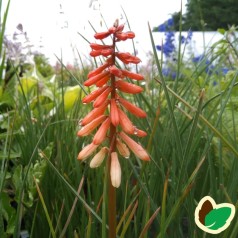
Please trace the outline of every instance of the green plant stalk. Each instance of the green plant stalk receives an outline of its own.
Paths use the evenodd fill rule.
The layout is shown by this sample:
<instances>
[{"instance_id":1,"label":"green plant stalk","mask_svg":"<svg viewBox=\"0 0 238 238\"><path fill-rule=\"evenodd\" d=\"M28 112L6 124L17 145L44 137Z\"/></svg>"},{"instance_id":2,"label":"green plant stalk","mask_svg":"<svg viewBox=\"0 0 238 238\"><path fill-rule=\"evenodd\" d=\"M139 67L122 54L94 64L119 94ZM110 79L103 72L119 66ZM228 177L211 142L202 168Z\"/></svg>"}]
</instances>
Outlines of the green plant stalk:
<instances>
[{"instance_id":1,"label":"green plant stalk","mask_svg":"<svg viewBox=\"0 0 238 238\"><path fill-rule=\"evenodd\" d=\"M40 198L44 211L48 222L51 233L53 238L56 238L55 232L53 228L53 227L48 211L46 205L44 201L44 199L41 192L37 182L34 176L34 180L38 194Z\"/></svg>"},{"instance_id":2,"label":"green plant stalk","mask_svg":"<svg viewBox=\"0 0 238 238\"><path fill-rule=\"evenodd\" d=\"M165 232L166 230L164 229L165 227L164 223L165 225L166 209L166 202L168 187L169 174L170 170L168 170L166 175L166 179L165 179L163 192L162 203L162 210L161 219L161 223L160 227L162 236L163 237L165 236Z\"/></svg>"}]
</instances>

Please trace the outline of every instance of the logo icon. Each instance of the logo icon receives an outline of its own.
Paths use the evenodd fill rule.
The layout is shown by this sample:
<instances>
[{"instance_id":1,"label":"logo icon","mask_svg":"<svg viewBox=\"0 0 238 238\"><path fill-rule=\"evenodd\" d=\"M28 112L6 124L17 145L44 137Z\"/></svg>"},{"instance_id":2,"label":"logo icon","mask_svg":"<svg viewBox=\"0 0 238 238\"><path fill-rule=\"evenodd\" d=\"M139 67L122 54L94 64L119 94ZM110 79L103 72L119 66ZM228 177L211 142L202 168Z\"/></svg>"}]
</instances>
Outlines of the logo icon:
<instances>
[{"instance_id":1,"label":"logo icon","mask_svg":"<svg viewBox=\"0 0 238 238\"><path fill-rule=\"evenodd\" d=\"M215 234L217 234L225 230L230 224L235 214L235 207L233 204L227 203L216 204L216 203L212 197L208 196L204 196L200 201L197 206L195 210L195 222L198 227L204 231L208 233Z\"/></svg>"}]
</instances>

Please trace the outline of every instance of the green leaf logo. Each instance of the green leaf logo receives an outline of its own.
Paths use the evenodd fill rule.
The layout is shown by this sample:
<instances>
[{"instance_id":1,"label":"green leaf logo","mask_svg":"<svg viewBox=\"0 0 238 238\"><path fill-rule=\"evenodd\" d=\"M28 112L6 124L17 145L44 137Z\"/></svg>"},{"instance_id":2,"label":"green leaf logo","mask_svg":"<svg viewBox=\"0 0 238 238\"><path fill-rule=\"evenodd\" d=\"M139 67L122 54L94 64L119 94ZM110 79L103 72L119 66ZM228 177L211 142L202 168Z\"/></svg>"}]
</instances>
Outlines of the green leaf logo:
<instances>
[{"instance_id":1,"label":"green leaf logo","mask_svg":"<svg viewBox=\"0 0 238 238\"><path fill-rule=\"evenodd\" d=\"M198 227L204 231L208 233L215 234L217 234L225 230L230 224L235 214L235 206L232 204L228 203L216 204L214 200L209 196L207 196L200 200L200 201L198 205L195 210L195 222Z\"/></svg>"}]
</instances>

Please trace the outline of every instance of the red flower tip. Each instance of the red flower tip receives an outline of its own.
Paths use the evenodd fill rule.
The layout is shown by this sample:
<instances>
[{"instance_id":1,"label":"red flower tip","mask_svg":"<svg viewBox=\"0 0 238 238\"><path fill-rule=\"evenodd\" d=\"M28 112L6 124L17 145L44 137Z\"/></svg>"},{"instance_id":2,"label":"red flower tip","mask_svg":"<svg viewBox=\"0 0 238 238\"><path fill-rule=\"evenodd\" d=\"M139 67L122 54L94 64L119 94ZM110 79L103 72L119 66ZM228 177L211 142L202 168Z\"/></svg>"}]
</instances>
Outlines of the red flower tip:
<instances>
[{"instance_id":1,"label":"red flower tip","mask_svg":"<svg viewBox=\"0 0 238 238\"><path fill-rule=\"evenodd\" d=\"M81 125L84 126L86 125L96 118L102 115L106 109L109 102L107 99L104 104L97 108L95 108L88 114L84 118L81 122Z\"/></svg>"},{"instance_id":2,"label":"red flower tip","mask_svg":"<svg viewBox=\"0 0 238 238\"><path fill-rule=\"evenodd\" d=\"M112 48L112 45L102 45L95 43L90 43L90 48L91 46L92 50L99 50L108 49Z\"/></svg>"},{"instance_id":3,"label":"red flower tip","mask_svg":"<svg viewBox=\"0 0 238 238\"><path fill-rule=\"evenodd\" d=\"M108 87L109 89L109 86L105 86L103 87L102 87L92 92L83 98L82 101L84 103L89 103L96 99L99 95L101 95Z\"/></svg>"},{"instance_id":4,"label":"red flower tip","mask_svg":"<svg viewBox=\"0 0 238 238\"><path fill-rule=\"evenodd\" d=\"M120 122L119 114L117 105L115 99L111 99L111 104L110 113L111 121L114 126L118 126Z\"/></svg>"},{"instance_id":5,"label":"red flower tip","mask_svg":"<svg viewBox=\"0 0 238 238\"><path fill-rule=\"evenodd\" d=\"M93 139L93 143L97 145L101 144L104 140L106 137L107 132L110 126L111 122L110 118L107 118L101 125L100 127L96 133Z\"/></svg>"},{"instance_id":6,"label":"red flower tip","mask_svg":"<svg viewBox=\"0 0 238 238\"><path fill-rule=\"evenodd\" d=\"M85 87L86 86L90 86L94 84L101 79L110 74L109 71L105 71L103 72L98 74L89 78L89 79L84 82Z\"/></svg>"},{"instance_id":7,"label":"red flower tip","mask_svg":"<svg viewBox=\"0 0 238 238\"><path fill-rule=\"evenodd\" d=\"M142 92L143 90L143 88L134 84L133 84L126 82L122 81L124 80L119 80L117 81L116 82L116 86L118 89L119 90L126 93L136 94Z\"/></svg>"},{"instance_id":8,"label":"red flower tip","mask_svg":"<svg viewBox=\"0 0 238 238\"><path fill-rule=\"evenodd\" d=\"M120 121L120 125L123 131L124 131L129 134L134 134L135 132L135 127L128 117L127 116L121 109L118 109Z\"/></svg>"},{"instance_id":9,"label":"red flower tip","mask_svg":"<svg viewBox=\"0 0 238 238\"><path fill-rule=\"evenodd\" d=\"M90 78L100 73L109 66L109 64L107 61L106 63L94 70L90 72L89 71L88 78Z\"/></svg>"},{"instance_id":10,"label":"red flower tip","mask_svg":"<svg viewBox=\"0 0 238 238\"><path fill-rule=\"evenodd\" d=\"M125 70L121 70L124 76L125 76L132 79L138 80L142 80L145 78L140 74L135 73Z\"/></svg>"},{"instance_id":11,"label":"red flower tip","mask_svg":"<svg viewBox=\"0 0 238 238\"><path fill-rule=\"evenodd\" d=\"M108 117L104 115L103 115L101 116L100 116L95 119L83 127L82 127L80 131L78 131L77 136L86 136L88 135L98 126Z\"/></svg>"},{"instance_id":12,"label":"red flower tip","mask_svg":"<svg viewBox=\"0 0 238 238\"><path fill-rule=\"evenodd\" d=\"M119 52L115 54L117 58L118 58L123 62L126 64L131 63L137 64L141 62L141 61L138 57L134 56L129 53L125 53Z\"/></svg>"},{"instance_id":13,"label":"red flower tip","mask_svg":"<svg viewBox=\"0 0 238 238\"><path fill-rule=\"evenodd\" d=\"M144 148L139 144L137 143L123 132L120 132L119 135L121 138L125 143L137 157L141 159L141 160L148 161L150 160L150 158L148 154Z\"/></svg>"},{"instance_id":14,"label":"red flower tip","mask_svg":"<svg viewBox=\"0 0 238 238\"><path fill-rule=\"evenodd\" d=\"M112 89L113 88L109 87L105 90L104 90L102 94L98 96L96 100L94 101L93 106L95 108L100 106L104 103L107 98L109 94L112 90Z\"/></svg>"},{"instance_id":15,"label":"red flower tip","mask_svg":"<svg viewBox=\"0 0 238 238\"><path fill-rule=\"evenodd\" d=\"M93 38L101 40L106 38L112 33L108 31L107 32L103 32L97 33L93 36L95 37Z\"/></svg>"},{"instance_id":16,"label":"red flower tip","mask_svg":"<svg viewBox=\"0 0 238 238\"><path fill-rule=\"evenodd\" d=\"M134 135L136 135L138 137L143 137L147 136L147 133L145 131L137 129L138 128L135 128Z\"/></svg>"},{"instance_id":17,"label":"red flower tip","mask_svg":"<svg viewBox=\"0 0 238 238\"><path fill-rule=\"evenodd\" d=\"M141 118L145 118L147 116L145 111L144 111L140 108L136 106L128 101L120 97L119 100L120 104L124 107L131 113Z\"/></svg>"},{"instance_id":18,"label":"red flower tip","mask_svg":"<svg viewBox=\"0 0 238 238\"><path fill-rule=\"evenodd\" d=\"M128 39L133 39L135 37L135 33L131 31L129 31L127 32L126 33Z\"/></svg>"},{"instance_id":19,"label":"red flower tip","mask_svg":"<svg viewBox=\"0 0 238 238\"><path fill-rule=\"evenodd\" d=\"M110 78L110 74L108 74L102 78L97 82L94 84L98 87L101 87L106 84L109 80Z\"/></svg>"}]
</instances>

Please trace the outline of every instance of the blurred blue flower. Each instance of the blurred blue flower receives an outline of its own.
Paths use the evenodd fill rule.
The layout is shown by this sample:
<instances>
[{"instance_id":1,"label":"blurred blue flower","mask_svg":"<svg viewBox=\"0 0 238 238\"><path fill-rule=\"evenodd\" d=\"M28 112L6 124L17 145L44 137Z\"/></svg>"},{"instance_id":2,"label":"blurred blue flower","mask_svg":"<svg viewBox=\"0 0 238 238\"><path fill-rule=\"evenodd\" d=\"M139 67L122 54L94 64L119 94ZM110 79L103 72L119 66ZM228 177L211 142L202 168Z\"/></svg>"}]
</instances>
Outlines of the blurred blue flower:
<instances>
[{"instance_id":1,"label":"blurred blue flower","mask_svg":"<svg viewBox=\"0 0 238 238\"><path fill-rule=\"evenodd\" d=\"M187 33L187 37L186 37L182 35L181 36L181 42L182 44L187 43L189 43L191 41L193 33L191 33L193 32L189 30Z\"/></svg>"},{"instance_id":2,"label":"blurred blue flower","mask_svg":"<svg viewBox=\"0 0 238 238\"><path fill-rule=\"evenodd\" d=\"M171 18L169 19L162 24L157 27L157 31L159 32L163 32L171 30L173 28L174 24L173 18Z\"/></svg>"},{"instance_id":3,"label":"blurred blue flower","mask_svg":"<svg viewBox=\"0 0 238 238\"><path fill-rule=\"evenodd\" d=\"M173 79L177 78L176 77L176 72L175 72L170 68L163 68L162 70L163 76L167 77L171 77Z\"/></svg>"},{"instance_id":4,"label":"blurred blue flower","mask_svg":"<svg viewBox=\"0 0 238 238\"><path fill-rule=\"evenodd\" d=\"M231 69L225 68L220 69L222 70L223 75L226 75L229 71Z\"/></svg>"},{"instance_id":5,"label":"blurred blue flower","mask_svg":"<svg viewBox=\"0 0 238 238\"><path fill-rule=\"evenodd\" d=\"M158 45L156 46L157 50L162 51L165 55L166 57L170 57L172 53L173 53L175 49L174 38L174 32L166 32L165 34L166 38L165 36L165 42L162 46Z\"/></svg>"}]
</instances>

